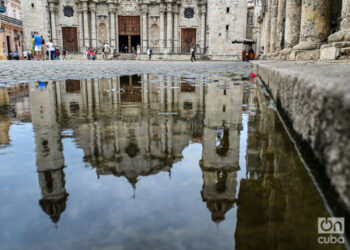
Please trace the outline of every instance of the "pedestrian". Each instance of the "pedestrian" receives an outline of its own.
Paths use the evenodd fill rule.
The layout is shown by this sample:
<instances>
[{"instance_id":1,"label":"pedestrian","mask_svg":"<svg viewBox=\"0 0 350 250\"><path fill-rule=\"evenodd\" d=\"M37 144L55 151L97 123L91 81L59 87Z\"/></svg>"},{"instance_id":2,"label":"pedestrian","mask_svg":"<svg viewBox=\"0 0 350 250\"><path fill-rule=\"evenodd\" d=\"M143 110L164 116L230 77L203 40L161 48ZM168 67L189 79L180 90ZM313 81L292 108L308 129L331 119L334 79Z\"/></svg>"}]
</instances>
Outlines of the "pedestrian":
<instances>
[{"instance_id":1,"label":"pedestrian","mask_svg":"<svg viewBox=\"0 0 350 250\"><path fill-rule=\"evenodd\" d=\"M42 40L41 35L40 37L36 31L34 38L34 43L36 55L36 59L39 60L41 59L41 42Z\"/></svg>"},{"instance_id":2,"label":"pedestrian","mask_svg":"<svg viewBox=\"0 0 350 250\"><path fill-rule=\"evenodd\" d=\"M56 51L55 47L52 41L52 40L51 38L47 44L46 45L48 53L49 51L50 60L54 60L55 59L55 55Z\"/></svg>"},{"instance_id":3,"label":"pedestrian","mask_svg":"<svg viewBox=\"0 0 350 250\"><path fill-rule=\"evenodd\" d=\"M191 48L191 62L196 61L197 61L195 55L195 48Z\"/></svg>"},{"instance_id":4,"label":"pedestrian","mask_svg":"<svg viewBox=\"0 0 350 250\"><path fill-rule=\"evenodd\" d=\"M149 60L153 59L152 58L153 51L151 47L150 49L147 50L147 53L149 57Z\"/></svg>"},{"instance_id":5,"label":"pedestrian","mask_svg":"<svg viewBox=\"0 0 350 250\"><path fill-rule=\"evenodd\" d=\"M25 51L22 52L22 53L24 60L27 60L28 53Z\"/></svg>"},{"instance_id":6,"label":"pedestrian","mask_svg":"<svg viewBox=\"0 0 350 250\"><path fill-rule=\"evenodd\" d=\"M9 60L13 60L14 59L14 55L13 51L10 51L9 56Z\"/></svg>"},{"instance_id":7,"label":"pedestrian","mask_svg":"<svg viewBox=\"0 0 350 250\"><path fill-rule=\"evenodd\" d=\"M41 38L41 54L43 58L44 61L45 59L45 57L44 57L46 50L46 45L45 47L46 44L44 39L42 35Z\"/></svg>"},{"instance_id":8,"label":"pedestrian","mask_svg":"<svg viewBox=\"0 0 350 250\"><path fill-rule=\"evenodd\" d=\"M97 49L95 48L93 49L94 55L93 60L96 60L97 58Z\"/></svg>"},{"instance_id":9,"label":"pedestrian","mask_svg":"<svg viewBox=\"0 0 350 250\"><path fill-rule=\"evenodd\" d=\"M8 57L8 53L5 51L3 51L3 54L6 58L6 60L10 59Z\"/></svg>"},{"instance_id":10,"label":"pedestrian","mask_svg":"<svg viewBox=\"0 0 350 250\"><path fill-rule=\"evenodd\" d=\"M103 47L104 60L108 60L109 52L110 52L110 48L108 44L109 43L105 43L105 45Z\"/></svg>"},{"instance_id":11,"label":"pedestrian","mask_svg":"<svg viewBox=\"0 0 350 250\"><path fill-rule=\"evenodd\" d=\"M14 55L15 60L19 60L19 54L17 50L16 52L15 50Z\"/></svg>"},{"instance_id":12,"label":"pedestrian","mask_svg":"<svg viewBox=\"0 0 350 250\"><path fill-rule=\"evenodd\" d=\"M89 60L94 60L94 58L95 54L94 51L89 49Z\"/></svg>"},{"instance_id":13,"label":"pedestrian","mask_svg":"<svg viewBox=\"0 0 350 250\"><path fill-rule=\"evenodd\" d=\"M57 47L55 51L55 55L56 59L57 60L61 59L59 58L60 56L60 51L58 47Z\"/></svg>"},{"instance_id":14,"label":"pedestrian","mask_svg":"<svg viewBox=\"0 0 350 250\"><path fill-rule=\"evenodd\" d=\"M66 60L68 57L68 52L64 47L63 52L63 60Z\"/></svg>"}]
</instances>

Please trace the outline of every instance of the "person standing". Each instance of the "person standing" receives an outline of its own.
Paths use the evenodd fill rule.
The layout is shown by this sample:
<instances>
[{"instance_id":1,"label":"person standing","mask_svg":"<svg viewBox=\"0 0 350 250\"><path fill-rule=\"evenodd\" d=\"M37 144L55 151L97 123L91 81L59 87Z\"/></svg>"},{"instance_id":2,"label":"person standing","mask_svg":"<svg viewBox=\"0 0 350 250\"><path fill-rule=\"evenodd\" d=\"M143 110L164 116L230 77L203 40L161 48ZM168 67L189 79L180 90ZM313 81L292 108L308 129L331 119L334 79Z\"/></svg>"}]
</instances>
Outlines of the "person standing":
<instances>
[{"instance_id":1,"label":"person standing","mask_svg":"<svg viewBox=\"0 0 350 250\"><path fill-rule=\"evenodd\" d=\"M66 60L68 57L68 52L64 47L63 52L63 60Z\"/></svg>"},{"instance_id":2,"label":"person standing","mask_svg":"<svg viewBox=\"0 0 350 250\"><path fill-rule=\"evenodd\" d=\"M52 44L52 39L50 39L50 40L46 45L48 51L50 56L50 60L54 60L55 56L55 48L53 42Z\"/></svg>"},{"instance_id":3,"label":"person standing","mask_svg":"<svg viewBox=\"0 0 350 250\"><path fill-rule=\"evenodd\" d=\"M60 51L58 47L57 47L55 51L55 54L56 60L60 60Z\"/></svg>"},{"instance_id":4,"label":"person standing","mask_svg":"<svg viewBox=\"0 0 350 250\"><path fill-rule=\"evenodd\" d=\"M195 51L196 53L195 48L191 48L191 62L196 61L197 61L195 55Z\"/></svg>"},{"instance_id":5,"label":"person standing","mask_svg":"<svg viewBox=\"0 0 350 250\"><path fill-rule=\"evenodd\" d=\"M38 33L35 33L34 39L34 43L36 55L36 59L39 60L41 59L41 43L42 39L41 36L38 35Z\"/></svg>"},{"instance_id":6,"label":"person standing","mask_svg":"<svg viewBox=\"0 0 350 250\"><path fill-rule=\"evenodd\" d=\"M149 61L150 60L152 59L152 55L153 51L151 47L150 49L148 49L147 53L149 57Z\"/></svg>"},{"instance_id":7,"label":"person standing","mask_svg":"<svg viewBox=\"0 0 350 250\"><path fill-rule=\"evenodd\" d=\"M104 47L103 45L104 60L108 60L109 52L110 52L110 48L108 44L109 43L105 43Z\"/></svg>"},{"instance_id":8,"label":"person standing","mask_svg":"<svg viewBox=\"0 0 350 250\"><path fill-rule=\"evenodd\" d=\"M23 51L23 56L24 60L27 60L28 54L26 51Z\"/></svg>"},{"instance_id":9,"label":"person standing","mask_svg":"<svg viewBox=\"0 0 350 250\"><path fill-rule=\"evenodd\" d=\"M45 49L46 45L45 47L46 44L44 39L42 35L41 38L41 55L43 59L44 60L45 60L45 56L46 48Z\"/></svg>"}]
</instances>

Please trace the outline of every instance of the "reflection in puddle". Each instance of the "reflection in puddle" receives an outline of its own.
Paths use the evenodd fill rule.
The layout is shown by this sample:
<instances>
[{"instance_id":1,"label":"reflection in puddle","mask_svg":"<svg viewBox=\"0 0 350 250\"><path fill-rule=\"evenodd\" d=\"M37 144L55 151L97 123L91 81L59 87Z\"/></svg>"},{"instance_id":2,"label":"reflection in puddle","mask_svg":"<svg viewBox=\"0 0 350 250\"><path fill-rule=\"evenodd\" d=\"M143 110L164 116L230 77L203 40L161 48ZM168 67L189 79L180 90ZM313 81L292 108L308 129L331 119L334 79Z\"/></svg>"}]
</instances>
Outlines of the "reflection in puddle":
<instances>
[{"instance_id":1,"label":"reflection in puddle","mask_svg":"<svg viewBox=\"0 0 350 250\"><path fill-rule=\"evenodd\" d=\"M259 85L236 75L233 80L222 75L207 77L152 75L145 74L104 79L91 79L33 83L0 89L0 160L6 164L2 167L10 186L17 196L12 198L3 183L0 188L6 197L0 199L4 207L0 209L1 231L8 231L11 235L0 235L0 248L24 247L36 249L44 249L51 244L70 249L106 247L132 249L306 249L320 248L317 242L317 217L329 216L320 196L306 171L274 110L269 107L270 101ZM45 212L56 226L55 232L38 208L38 199L41 210ZM18 211L17 217L7 218L8 210ZM39 183L41 194L37 194L34 183ZM21 240L10 236L20 232ZM39 243L39 235L47 239ZM20 212L23 207L28 208L26 213ZM36 166L37 173L35 177L32 170ZM333 249L344 249L340 244Z\"/></svg>"}]
</instances>

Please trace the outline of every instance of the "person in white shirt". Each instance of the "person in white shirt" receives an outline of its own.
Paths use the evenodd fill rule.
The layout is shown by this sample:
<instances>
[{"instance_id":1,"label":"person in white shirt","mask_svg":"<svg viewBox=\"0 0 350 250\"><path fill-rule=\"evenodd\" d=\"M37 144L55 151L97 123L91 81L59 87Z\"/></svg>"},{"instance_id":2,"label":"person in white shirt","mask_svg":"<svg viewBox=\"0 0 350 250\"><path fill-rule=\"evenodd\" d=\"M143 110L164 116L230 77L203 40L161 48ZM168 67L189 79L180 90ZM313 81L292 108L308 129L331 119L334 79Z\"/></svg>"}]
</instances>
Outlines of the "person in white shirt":
<instances>
[{"instance_id":1,"label":"person in white shirt","mask_svg":"<svg viewBox=\"0 0 350 250\"><path fill-rule=\"evenodd\" d=\"M53 43L52 44L52 39L50 39L50 40L46 45L48 52L49 50L50 55L50 59L53 60L54 60L55 56L55 47Z\"/></svg>"},{"instance_id":2,"label":"person in white shirt","mask_svg":"<svg viewBox=\"0 0 350 250\"><path fill-rule=\"evenodd\" d=\"M23 54L24 60L27 60L27 57L28 55L26 51L23 51Z\"/></svg>"}]
</instances>

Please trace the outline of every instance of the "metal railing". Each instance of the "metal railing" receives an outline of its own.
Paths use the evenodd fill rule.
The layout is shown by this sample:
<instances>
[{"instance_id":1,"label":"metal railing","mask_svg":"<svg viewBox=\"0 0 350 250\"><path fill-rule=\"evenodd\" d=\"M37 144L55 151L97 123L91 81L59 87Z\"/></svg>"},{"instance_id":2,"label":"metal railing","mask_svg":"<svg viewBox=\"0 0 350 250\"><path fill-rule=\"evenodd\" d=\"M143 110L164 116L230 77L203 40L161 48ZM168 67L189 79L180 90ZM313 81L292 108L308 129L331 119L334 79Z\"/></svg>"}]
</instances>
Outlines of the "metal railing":
<instances>
[{"instance_id":1,"label":"metal railing","mask_svg":"<svg viewBox=\"0 0 350 250\"><path fill-rule=\"evenodd\" d=\"M23 24L22 20L21 20L14 18L4 15L0 14L0 17L1 21L8 22L6 23L14 24L19 26L23 26Z\"/></svg>"}]
</instances>

